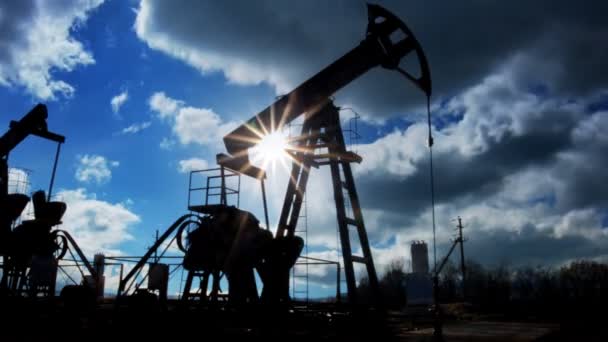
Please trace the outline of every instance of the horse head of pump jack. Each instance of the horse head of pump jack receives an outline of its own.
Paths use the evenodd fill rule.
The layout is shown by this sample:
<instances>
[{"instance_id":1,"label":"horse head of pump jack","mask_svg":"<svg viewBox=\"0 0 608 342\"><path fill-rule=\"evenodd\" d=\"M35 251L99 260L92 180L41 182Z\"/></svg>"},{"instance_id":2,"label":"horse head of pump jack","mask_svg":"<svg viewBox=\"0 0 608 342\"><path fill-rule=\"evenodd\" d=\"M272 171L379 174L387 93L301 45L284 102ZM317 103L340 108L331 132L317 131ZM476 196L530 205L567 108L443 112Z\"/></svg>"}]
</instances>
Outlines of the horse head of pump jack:
<instances>
[{"instance_id":1,"label":"horse head of pump jack","mask_svg":"<svg viewBox=\"0 0 608 342\"><path fill-rule=\"evenodd\" d=\"M379 5L368 4L368 21L367 32L360 44L340 58L256 115L224 137L225 146L229 155L221 154L217 156L218 164L258 179L265 178L265 172L250 163L248 153L250 149L260 142L264 136L277 130L302 115L319 110L333 94L371 69L378 66L399 72L424 92L427 97L431 95L432 89L430 72L427 59L420 44L406 24L396 16ZM400 67L399 63L410 53L415 53L419 63L420 76L416 76Z\"/></svg>"}]
</instances>

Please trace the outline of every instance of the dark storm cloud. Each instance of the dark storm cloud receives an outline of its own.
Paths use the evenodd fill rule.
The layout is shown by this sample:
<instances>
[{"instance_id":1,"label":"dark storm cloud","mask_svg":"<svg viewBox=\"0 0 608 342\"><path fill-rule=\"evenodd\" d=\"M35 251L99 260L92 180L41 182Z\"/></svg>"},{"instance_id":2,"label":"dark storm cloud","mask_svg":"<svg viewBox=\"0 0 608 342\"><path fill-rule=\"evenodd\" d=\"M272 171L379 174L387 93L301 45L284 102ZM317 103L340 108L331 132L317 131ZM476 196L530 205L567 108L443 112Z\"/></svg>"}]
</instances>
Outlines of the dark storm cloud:
<instances>
[{"instance_id":1,"label":"dark storm cloud","mask_svg":"<svg viewBox=\"0 0 608 342\"><path fill-rule=\"evenodd\" d=\"M504 64L516 60L517 68L513 71L523 84L541 83L564 94L588 93L606 85L608 74L604 61L608 59L605 38L608 34L608 23L603 18L608 11L608 3L601 1L574 3L570 1L491 1L459 2L431 1L381 1L382 5L394 12L407 23L420 40L430 61L436 92L439 96L450 96L478 82ZM182 59L199 68L222 70L234 81L249 83L266 82L286 92L355 46L363 37L366 24L366 11L363 2L347 1L305 1L301 2L267 1L242 1L204 2L198 1L149 1L143 0L136 28L139 36L151 46ZM403 109L422 102L422 95L408 87L402 76L383 70L376 70L346 88L338 99L356 105L367 115L384 117L401 114Z\"/></svg>"},{"instance_id":2,"label":"dark storm cloud","mask_svg":"<svg viewBox=\"0 0 608 342\"><path fill-rule=\"evenodd\" d=\"M565 151L554 166L553 171L559 179L564 181L560 194L562 199L560 205L564 208L589 207L598 207L608 211L608 182L606 182L606 170L608 170L608 111L593 113L579 124L572 134L572 138L574 146L570 149Z\"/></svg>"},{"instance_id":3,"label":"dark storm cloud","mask_svg":"<svg viewBox=\"0 0 608 342\"><path fill-rule=\"evenodd\" d=\"M25 1L7 1L0 5L0 66L5 63L10 62L10 49L23 43L24 35L23 33L24 27L31 19L34 14L35 8L33 1Z\"/></svg>"},{"instance_id":4,"label":"dark storm cloud","mask_svg":"<svg viewBox=\"0 0 608 342\"><path fill-rule=\"evenodd\" d=\"M569 136L576 123L557 112L545 112L542 118L563 118L555 125L536 124L541 120L533 120L527 128L527 133L523 135L508 133L499 141L489 141L485 151L470 157L464 156L451 149L434 154L436 200L438 204L456 201L477 202L501 190L506 177L532 166L541 167L554 161L558 152L568 149L571 145ZM366 208L388 210L402 213L411 218L417 217L430 203L429 165L428 157L414 162L415 173L405 177L387 175L381 168L357 179L359 190L367 195L361 201Z\"/></svg>"},{"instance_id":5,"label":"dark storm cloud","mask_svg":"<svg viewBox=\"0 0 608 342\"><path fill-rule=\"evenodd\" d=\"M557 265L574 260L581 259L606 258L608 254L608 239L604 236L594 239L574 235L561 237L554 237L550 231L542 231L531 225L525 225L518 233L506 230L496 230L489 232L476 232L470 236L466 244L465 257L486 265L490 264L505 263L514 266L527 265L531 266L542 265ZM447 254L448 245L441 245L440 250Z\"/></svg>"}]
</instances>

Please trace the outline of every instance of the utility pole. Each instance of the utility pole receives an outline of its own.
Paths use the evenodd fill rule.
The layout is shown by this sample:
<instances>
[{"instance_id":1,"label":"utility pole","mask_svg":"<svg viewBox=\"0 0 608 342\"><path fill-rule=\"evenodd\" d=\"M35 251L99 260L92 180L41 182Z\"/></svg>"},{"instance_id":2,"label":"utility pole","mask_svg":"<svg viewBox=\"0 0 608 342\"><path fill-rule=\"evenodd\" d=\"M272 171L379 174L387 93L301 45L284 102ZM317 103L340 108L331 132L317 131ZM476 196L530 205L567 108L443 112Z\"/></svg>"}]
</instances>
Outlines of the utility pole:
<instances>
[{"instance_id":1,"label":"utility pole","mask_svg":"<svg viewBox=\"0 0 608 342\"><path fill-rule=\"evenodd\" d=\"M462 232L463 227L461 218L459 215L458 219L458 223L457 227L458 231L458 239L460 246L461 265L462 283L463 298L466 302L466 284L465 286L466 272L465 260L464 251L464 240Z\"/></svg>"}]
</instances>

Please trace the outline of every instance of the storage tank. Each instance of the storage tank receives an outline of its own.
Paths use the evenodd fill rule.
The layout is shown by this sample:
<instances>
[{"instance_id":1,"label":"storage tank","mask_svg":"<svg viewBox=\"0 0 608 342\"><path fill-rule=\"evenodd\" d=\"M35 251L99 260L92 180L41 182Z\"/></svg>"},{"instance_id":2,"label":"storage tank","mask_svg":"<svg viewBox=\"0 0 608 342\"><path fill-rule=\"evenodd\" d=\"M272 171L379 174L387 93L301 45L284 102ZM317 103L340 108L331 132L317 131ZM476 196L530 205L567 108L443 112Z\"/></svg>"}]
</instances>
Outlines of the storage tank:
<instances>
[{"instance_id":1,"label":"storage tank","mask_svg":"<svg viewBox=\"0 0 608 342\"><path fill-rule=\"evenodd\" d=\"M412 273L416 273L429 274L429 266L428 251L427 244L423 241L414 241L411 246Z\"/></svg>"},{"instance_id":2,"label":"storage tank","mask_svg":"<svg viewBox=\"0 0 608 342\"><path fill-rule=\"evenodd\" d=\"M167 300L167 295L169 276L169 265L160 263L154 263L149 265L148 284L148 290L159 290L159 299L163 300Z\"/></svg>"},{"instance_id":3,"label":"storage tank","mask_svg":"<svg viewBox=\"0 0 608 342\"><path fill-rule=\"evenodd\" d=\"M30 171L26 169L16 168L11 167L8 171L8 194L24 194L29 195L31 186L30 179Z\"/></svg>"},{"instance_id":4,"label":"storage tank","mask_svg":"<svg viewBox=\"0 0 608 342\"><path fill-rule=\"evenodd\" d=\"M95 270L99 276L103 276L105 271L105 255L103 254L95 254L94 257L94 266L93 266Z\"/></svg>"},{"instance_id":5,"label":"storage tank","mask_svg":"<svg viewBox=\"0 0 608 342\"><path fill-rule=\"evenodd\" d=\"M96 296L98 300L102 300L104 296L105 286L105 275L104 277L105 269L105 254L95 254L94 256L93 267L97 274L98 278L96 284L92 275L88 281L92 284L94 284L94 288L96 289Z\"/></svg>"}]
</instances>

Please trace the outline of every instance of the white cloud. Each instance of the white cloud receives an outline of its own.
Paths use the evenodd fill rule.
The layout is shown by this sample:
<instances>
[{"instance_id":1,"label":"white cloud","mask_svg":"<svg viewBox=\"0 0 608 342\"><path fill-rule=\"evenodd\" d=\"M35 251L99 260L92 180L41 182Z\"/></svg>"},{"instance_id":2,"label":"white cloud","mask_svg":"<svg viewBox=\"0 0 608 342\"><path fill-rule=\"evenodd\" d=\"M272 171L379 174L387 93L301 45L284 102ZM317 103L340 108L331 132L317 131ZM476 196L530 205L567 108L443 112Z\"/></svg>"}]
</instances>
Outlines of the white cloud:
<instances>
[{"instance_id":1,"label":"white cloud","mask_svg":"<svg viewBox=\"0 0 608 342\"><path fill-rule=\"evenodd\" d=\"M164 150L171 150L174 145L175 145L175 141L166 137L163 137L163 138L159 144L159 147Z\"/></svg>"},{"instance_id":2,"label":"white cloud","mask_svg":"<svg viewBox=\"0 0 608 342\"><path fill-rule=\"evenodd\" d=\"M354 171L359 174L363 174L371 172L377 172L379 168L393 175L404 177L412 174L417 170L416 163L426 157L428 151L425 145L428 134L428 130L425 124L415 124L402 131L396 130L369 144L363 144L358 146L359 153L363 158L363 162L355 167Z\"/></svg>"},{"instance_id":3,"label":"white cloud","mask_svg":"<svg viewBox=\"0 0 608 342\"><path fill-rule=\"evenodd\" d=\"M62 80L58 80L53 76L54 71L71 72L79 66L94 64L95 60L90 52L85 50L82 43L74 38L71 34L84 24L91 12L103 2L102 0L78 1L49 1L39 0L31 2L14 1L2 2L0 6L2 25L0 32L0 46L3 51L0 54L0 85L11 87L24 87L27 92L42 100L56 100L58 95L69 97L73 95L75 91L74 87Z\"/></svg>"},{"instance_id":4,"label":"white cloud","mask_svg":"<svg viewBox=\"0 0 608 342\"><path fill-rule=\"evenodd\" d=\"M149 121L145 121L147 122L135 123L121 130L122 135L123 134L135 134L146 129L151 126L151 122Z\"/></svg>"},{"instance_id":5,"label":"white cloud","mask_svg":"<svg viewBox=\"0 0 608 342\"><path fill-rule=\"evenodd\" d=\"M209 168L209 164L206 160L198 158L189 158L191 159L184 160L180 160L179 163L179 172L184 173L190 172L191 171L208 169Z\"/></svg>"},{"instance_id":6,"label":"white cloud","mask_svg":"<svg viewBox=\"0 0 608 342\"><path fill-rule=\"evenodd\" d=\"M604 246L608 238L606 227L606 184L597 177L606 166L605 150L608 143L602 128L608 126L608 113L603 111L589 113L589 98L569 100L534 93L518 84L509 70L503 70L437 107L435 118L442 128L433 132L434 137L438 258L446 253L453 237L453 219L461 215L467 225L465 233L469 239L468 256L485 265L505 261L518 265L534 263L556 265L578 258L606 258L608 251ZM394 131L371 143L357 146L364 162L354 168L370 241L375 245L376 264L380 266L399 256L399 250L409 259L407 247L412 240L432 241L427 136L426 123L414 123L404 129ZM315 245L331 247L316 233L308 238ZM388 237L396 237L396 242L385 247Z\"/></svg>"},{"instance_id":7,"label":"white cloud","mask_svg":"<svg viewBox=\"0 0 608 342\"><path fill-rule=\"evenodd\" d=\"M113 203L97 199L95 193L88 193L83 187L73 190L62 190L57 193L57 198L67 204L67 210L63 218L61 228L69 232L88 256L97 253L120 254L120 243L133 239L130 230L141 218L122 203Z\"/></svg>"},{"instance_id":8,"label":"white cloud","mask_svg":"<svg viewBox=\"0 0 608 342\"><path fill-rule=\"evenodd\" d=\"M189 107L185 107L180 109L175 119L173 130L177 136L181 144L185 144L195 143L203 145L212 145L221 143L223 137L237 126L235 123L231 122L224 123L219 116L212 109Z\"/></svg>"},{"instance_id":9,"label":"white cloud","mask_svg":"<svg viewBox=\"0 0 608 342\"><path fill-rule=\"evenodd\" d=\"M99 184L105 183L111 179L112 173L111 168L119 167L119 162L109 160L102 156L98 155L87 155L89 154L79 157L77 170L75 176L78 181L87 183L92 182Z\"/></svg>"},{"instance_id":10,"label":"white cloud","mask_svg":"<svg viewBox=\"0 0 608 342\"><path fill-rule=\"evenodd\" d=\"M560 220L555 227L555 232L556 236L560 237L568 235L579 235L591 239L596 239L602 237L608 237L608 231L605 229L601 229L602 223L602 214L596 210L589 208L585 209L579 209L568 212L566 215L562 216Z\"/></svg>"},{"instance_id":11,"label":"white cloud","mask_svg":"<svg viewBox=\"0 0 608 342\"><path fill-rule=\"evenodd\" d=\"M126 90L121 93L113 97L110 101L113 113L117 114L121 110L120 109L128 99L129 98L128 91L127 92Z\"/></svg>"},{"instance_id":12,"label":"white cloud","mask_svg":"<svg viewBox=\"0 0 608 342\"><path fill-rule=\"evenodd\" d=\"M222 138L238 125L234 122L224 122L220 116L211 109L186 106L183 101L174 99L169 97L163 92L156 92L149 98L149 105L150 109L158 114L159 118L166 120L172 125L172 130L178 141L183 145L191 144L210 145L215 146L221 144ZM167 140L165 143L161 142L161 146L170 147Z\"/></svg>"},{"instance_id":13,"label":"white cloud","mask_svg":"<svg viewBox=\"0 0 608 342\"><path fill-rule=\"evenodd\" d=\"M173 117L177 114L179 108L183 106L184 102L167 97L164 92L156 92L150 97L149 101L149 105L150 109L158 113L160 119L165 119Z\"/></svg>"}]
</instances>

